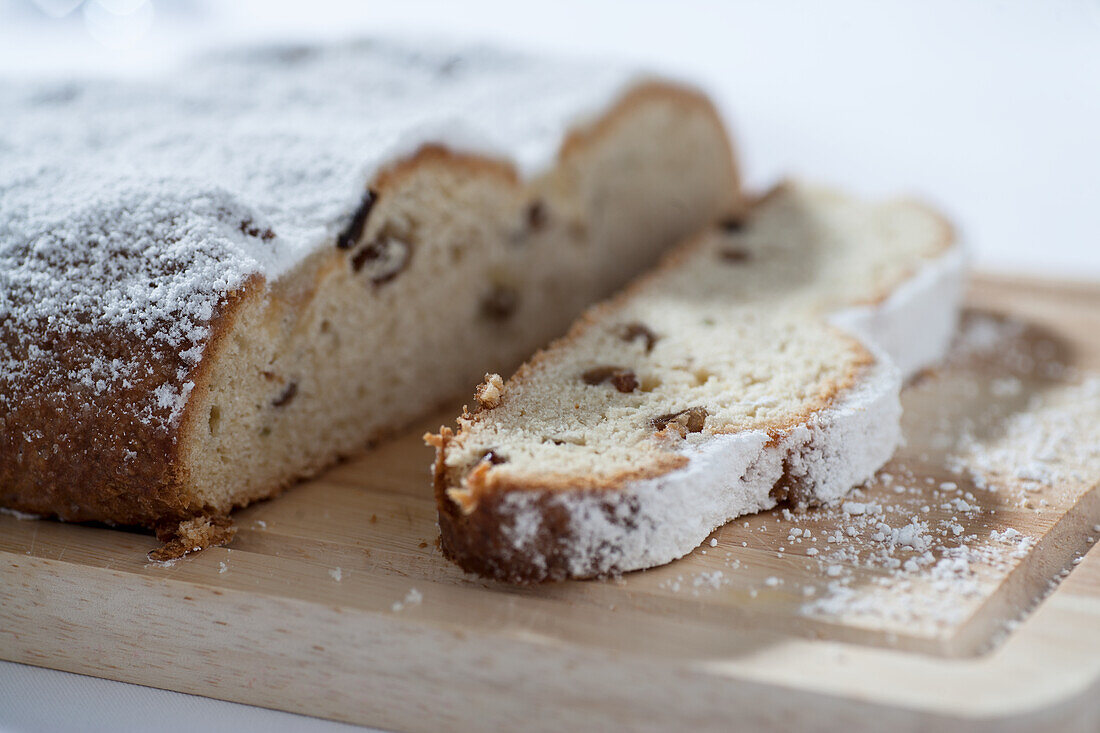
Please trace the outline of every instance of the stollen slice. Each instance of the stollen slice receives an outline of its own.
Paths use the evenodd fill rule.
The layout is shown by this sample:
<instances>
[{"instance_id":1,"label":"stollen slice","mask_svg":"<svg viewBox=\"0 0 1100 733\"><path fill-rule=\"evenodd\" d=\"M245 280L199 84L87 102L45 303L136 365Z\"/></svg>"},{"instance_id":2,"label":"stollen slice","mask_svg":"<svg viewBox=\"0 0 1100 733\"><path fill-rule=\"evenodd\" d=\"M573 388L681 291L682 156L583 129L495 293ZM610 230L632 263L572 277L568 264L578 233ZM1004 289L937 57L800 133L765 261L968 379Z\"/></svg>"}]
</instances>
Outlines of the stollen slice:
<instances>
[{"instance_id":1,"label":"stollen slice","mask_svg":"<svg viewBox=\"0 0 1100 733\"><path fill-rule=\"evenodd\" d=\"M745 216L723 221L686 241L658 267L611 300L590 309L566 335L532 357L506 382L493 373L477 388L476 404L458 419L458 427L425 437L436 449L434 479L444 553L466 570L512 583L602 576L666 563L691 551L712 531L732 518L787 503L801 508L834 501L871 476L890 457L901 439L899 393L903 379L942 356L954 328L962 292L964 258L949 225L931 209L913 201L865 202L830 189L792 182L779 186L754 204Z\"/></svg>"}]
</instances>

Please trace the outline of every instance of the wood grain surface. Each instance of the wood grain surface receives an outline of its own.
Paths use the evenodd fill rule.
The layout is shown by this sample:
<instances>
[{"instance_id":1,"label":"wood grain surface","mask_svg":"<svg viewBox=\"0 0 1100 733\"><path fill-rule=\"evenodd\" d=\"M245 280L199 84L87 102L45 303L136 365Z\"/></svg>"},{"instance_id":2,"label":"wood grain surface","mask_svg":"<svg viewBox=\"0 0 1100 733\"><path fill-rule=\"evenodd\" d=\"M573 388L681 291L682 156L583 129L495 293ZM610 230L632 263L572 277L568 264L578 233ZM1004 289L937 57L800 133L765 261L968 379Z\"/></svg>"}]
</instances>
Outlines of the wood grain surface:
<instances>
[{"instance_id":1,"label":"wood grain surface","mask_svg":"<svg viewBox=\"0 0 1100 733\"><path fill-rule=\"evenodd\" d=\"M778 510L733 521L686 558L667 566L610 580L516 588L468 577L440 557L428 469L431 453L418 436L453 418L453 409L275 499L236 513L238 539L164 567L145 559L156 540L143 533L0 516L0 658L380 727L415 730L554 729L611 726L639 729L884 730L981 730L1100 730L1100 554L1090 549L1100 520L1099 474L1085 470L1051 486L1024 485L1007 465L1002 473L959 463L963 444L999 445L1011 420L1100 367L1100 286L983 277L972 288L968 324L1004 324L1015 340L978 354L962 354L908 386L904 396L906 444L875 481L857 490L849 506L795 515ZM920 560L921 549L872 539L878 520L895 529L918 519L931 529L960 526L935 542L924 566L906 574L905 560ZM970 559L956 583L927 574L947 548L963 544ZM1009 527L1028 543L1001 540Z\"/></svg>"}]
</instances>

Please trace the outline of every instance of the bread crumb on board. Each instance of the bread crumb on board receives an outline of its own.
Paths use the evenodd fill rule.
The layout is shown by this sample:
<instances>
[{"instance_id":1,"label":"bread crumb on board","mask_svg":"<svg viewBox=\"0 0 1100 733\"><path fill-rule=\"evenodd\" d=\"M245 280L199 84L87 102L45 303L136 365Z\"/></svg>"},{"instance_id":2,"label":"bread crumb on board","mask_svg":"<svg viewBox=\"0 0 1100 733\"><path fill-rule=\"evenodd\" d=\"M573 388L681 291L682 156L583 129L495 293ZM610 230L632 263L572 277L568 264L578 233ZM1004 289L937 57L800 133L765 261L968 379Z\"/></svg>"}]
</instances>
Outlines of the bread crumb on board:
<instances>
[{"instance_id":1,"label":"bread crumb on board","mask_svg":"<svg viewBox=\"0 0 1100 733\"><path fill-rule=\"evenodd\" d=\"M932 433L912 439L910 448L869 483L853 490L837 505L797 513L783 507L728 525L724 530L727 550L720 582L711 583L720 552L702 553L718 544L713 538L697 551L698 571L671 564L659 587L673 593L745 592L750 599L768 589L771 598L788 598L800 615L872 628L909 628L918 634L964 623L1030 552L1047 526L1075 504L1075 497L1100 480L1100 374L1081 373L1034 354L1033 347L1021 343L1021 325L989 317L969 317L943 370L909 389L946 390L940 394L965 394L982 404L982 413L931 415ZM1049 579L1052 589L1097 538L1083 536L1066 568ZM1100 536L1100 524L1088 523L1094 534ZM1037 521L1024 523L1030 512Z\"/></svg>"},{"instance_id":2,"label":"bread crumb on board","mask_svg":"<svg viewBox=\"0 0 1100 733\"><path fill-rule=\"evenodd\" d=\"M422 593L415 588L411 588L406 594L403 601L394 602L391 607L393 612L400 612L406 607L419 605L423 599Z\"/></svg>"}]
</instances>

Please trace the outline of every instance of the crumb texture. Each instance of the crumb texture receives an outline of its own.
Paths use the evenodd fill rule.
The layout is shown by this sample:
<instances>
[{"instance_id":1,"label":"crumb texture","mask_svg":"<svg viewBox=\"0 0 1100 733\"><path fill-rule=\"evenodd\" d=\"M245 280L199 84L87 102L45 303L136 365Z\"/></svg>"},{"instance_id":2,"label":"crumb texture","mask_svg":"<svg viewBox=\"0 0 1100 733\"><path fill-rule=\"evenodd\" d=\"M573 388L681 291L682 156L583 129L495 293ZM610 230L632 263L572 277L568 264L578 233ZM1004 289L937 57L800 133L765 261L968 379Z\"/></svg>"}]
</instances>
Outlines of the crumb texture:
<instances>
[{"instance_id":1,"label":"crumb texture","mask_svg":"<svg viewBox=\"0 0 1100 733\"><path fill-rule=\"evenodd\" d=\"M222 546L231 542L237 531L231 520L225 517L194 517L175 524L168 524L157 530L157 538L165 545L150 552L149 559L158 562L171 562L191 553L200 551L209 547Z\"/></svg>"},{"instance_id":2,"label":"crumb texture","mask_svg":"<svg viewBox=\"0 0 1100 733\"><path fill-rule=\"evenodd\" d=\"M621 296L588 312L566 336L529 361L504 385L499 405L460 419L457 434L447 438L437 476L446 549L472 569L508 576L581 577L667 562L694 547L714 527L737 515L772 507L778 500L803 505L833 501L887 460L899 440L899 375L888 352L828 322L839 310L860 308L901 321L931 319L953 325L959 293L943 287L951 278L924 278L924 286L904 293L902 286L951 251L951 234L938 215L906 201L870 204L821 188L791 182L769 195L735 226L727 222L698 236ZM489 532L500 536L488 553L478 547ZM487 566L484 558L466 556L499 553Z\"/></svg>"}]
</instances>

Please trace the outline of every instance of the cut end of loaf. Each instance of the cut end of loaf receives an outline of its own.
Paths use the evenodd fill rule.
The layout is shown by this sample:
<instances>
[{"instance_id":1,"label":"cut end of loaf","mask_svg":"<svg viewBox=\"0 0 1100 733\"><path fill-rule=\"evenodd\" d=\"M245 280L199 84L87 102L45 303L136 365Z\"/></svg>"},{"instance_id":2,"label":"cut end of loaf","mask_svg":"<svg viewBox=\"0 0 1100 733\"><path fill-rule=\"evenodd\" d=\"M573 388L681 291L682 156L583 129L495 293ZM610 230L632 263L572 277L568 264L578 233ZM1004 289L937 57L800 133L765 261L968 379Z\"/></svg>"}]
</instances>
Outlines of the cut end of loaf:
<instances>
[{"instance_id":1,"label":"cut end of loaf","mask_svg":"<svg viewBox=\"0 0 1100 733\"><path fill-rule=\"evenodd\" d=\"M581 144L575 141L556 169L525 185L474 158L433 147L385 172L370 186L365 216L351 219L355 232L270 286L267 296L244 304L215 358L211 379L197 390L188 409L200 416L187 440L191 480L209 506L232 508L264 497L330 463L334 455L354 454L369 440L399 427L458 393L473 373L486 375L474 398L478 410L491 410L500 403L504 381L485 367L510 367L565 328L570 318L610 291L697 222L737 205L736 184L727 161L704 163L708 151L725 144L711 108L688 106L677 88L653 84L626 96ZM653 146L665 129L694 130L681 144ZM628 160L635 175L629 180L619 174ZM470 502L481 491L474 475Z\"/></svg>"}]
</instances>

